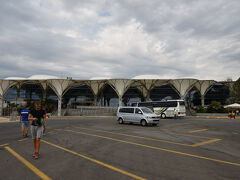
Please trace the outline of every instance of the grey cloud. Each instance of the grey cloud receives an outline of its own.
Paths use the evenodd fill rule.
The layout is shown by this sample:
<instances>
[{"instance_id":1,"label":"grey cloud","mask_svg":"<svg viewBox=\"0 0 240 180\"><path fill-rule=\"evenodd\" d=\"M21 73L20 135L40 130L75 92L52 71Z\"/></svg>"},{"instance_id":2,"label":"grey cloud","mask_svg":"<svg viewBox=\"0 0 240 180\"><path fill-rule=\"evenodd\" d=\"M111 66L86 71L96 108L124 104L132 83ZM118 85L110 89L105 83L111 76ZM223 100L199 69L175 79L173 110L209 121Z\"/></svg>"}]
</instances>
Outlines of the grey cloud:
<instances>
[{"instance_id":1,"label":"grey cloud","mask_svg":"<svg viewBox=\"0 0 240 180\"><path fill-rule=\"evenodd\" d=\"M73 0L50 1L45 0L39 1L18 1L10 0L1 2L0 12L0 78L11 76L22 76L27 77L33 74L42 74L72 76L79 79L87 79L98 76L107 76L119 78L129 78L143 74L173 75L177 78L188 77L216 79L223 79L227 76L238 77L240 73L232 73L239 70L240 28L240 21L239 16L240 2L233 0L194 1L190 0L169 0L159 1L155 0L145 1L131 1L125 0L121 1ZM164 45L159 52L153 46L160 41ZM136 36L125 43L128 39L128 33L133 33L129 36ZM106 17L100 15L103 13L109 13ZM140 27L131 26L134 22ZM108 34L100 34L106 30ZM83 9L88 10L82 13ZM221 73L224 68L225 73Z\"/></svg>"}]
</instances>

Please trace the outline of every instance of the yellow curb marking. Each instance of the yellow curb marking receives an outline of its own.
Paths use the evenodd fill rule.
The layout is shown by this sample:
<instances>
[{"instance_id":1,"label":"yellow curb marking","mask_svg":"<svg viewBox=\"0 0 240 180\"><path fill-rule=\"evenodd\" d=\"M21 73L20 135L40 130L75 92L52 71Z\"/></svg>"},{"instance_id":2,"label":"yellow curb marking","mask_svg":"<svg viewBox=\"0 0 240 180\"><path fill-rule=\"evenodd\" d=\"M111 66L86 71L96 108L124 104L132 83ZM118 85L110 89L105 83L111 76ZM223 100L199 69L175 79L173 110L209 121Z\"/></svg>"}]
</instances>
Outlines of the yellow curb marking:
<instances>
[{"instance_id":1,"label":"yellow curb marking","mask_svg":"<svg viewBox=\"0 0 240 180\"><path fill-rule=\"evenodd\" d=\"M193 135L180 133L172 132L166 132L169 134L174 134L183 136L196 137L206 139L215 139L211 137L201 136ZM165 133L165 131L148 131L151 132L156 132L161 133ZM123 128L126 130L134 130L136 129L127 128Z\"/></svg>"},{"instance_id":2,"label":"yellow curb marking","mask_svg":"<svg viewBox=\"0 0 240 180\"><path fill-rule=\"evenodd\" d=\"M201 130L197 130L189 131L189 133L193 133L198 132L207 131L209 129L199 129Z\"/></svg>"},{"instance_id":3,"label":"yellow curb marking","mask_svg":"<svg viewBox=\"0 0 240 180\"><path fill-rule=\"evenodd\" d=\"M131 177L138 180L147 180L144 178L140 177L133 174L120 169L110 165L97 160L86 156L73 151L63 147L57 145L47 141L43 140L41 141L43 142L50 145L63 150L78 156L93 162L108 168L123 174Z\"/></svg>"},{"instance_id":4,"label":"yellow curb marking","mask_svg":"<svg viewBox=\"0 0 240 180\"><path fill-rule=\"evenodd\" d=\"M218 141L222 140L221 139L217 139L209 138L204 137L204 138L209 139L210 139L210 140L194 144L190 145L189 144L185 144L169 141L159 139L147 138L149 137L136 136L127 134L119 133L112 132L103 130L99 130L87 128L76 127L76 128L81 129L89 130L93 131L106 133L119 135L131 137L143 139L147 140L156 141L168 143L173 144L192 147L197 147L203 145L212 143ZM200 136L192 136L195 137L202 137ZM193 135L188 135L191 136Z\"/></svg>"},{"instance_id":5,"label":"yellow curb marking","mask_svg":"<svg viewBox=\"0 0 240 180\"><path fill-rule=\"evenodd\" d=\"M154 149L162 151L169 152L176 154L178 154L182 155L196 158L201 159L203 159L220 163L227 164L231 165L238 166L240 167L240 163L237 163L225 161L212 158L210 158L202 156L191 154L181 152L168 149L156 147L143 144L137 143L132 142L118 139L108 137L92 134L76 131L68 130L64 130L67 131L90 136L97 137L114 141L130 144L147 148Z\"/></svg>"},{"instance_id":6,"label":"yellow curb marking","mask_svg":"<svg viewBox=\"0 0 240 180\"><path fill-rule=\"evenodd\" d=\"M4 148L8 151L20 161L25 165L32 171L42 179L45 180L51 180L51 178L50 178L41 171L38 169L36 167L26 160L12 149L11 148L7 146L7 147Z\"/></svg>"},{"instance_id":7,"label":"yellow curb marking","mask_svg":"<svg viewBox=\"0 0 240 180\"><path fill-rule=\"evenodd\" d=\"M22 141L28 140L28 138L24 138L24 139L17 140L21 142Z\"/></svg>"},{"instance_id":8,"label":"yellow curb marking","mask_svg":"<svg viewBox=\"0 0 240 180\"><path fill-rule=\"evenodd\" d=\"M132 135L120 133L116 133L102 130L95 130L87 128L82 128L78 127L76 128L82 129L94 131L102 132L106 133L119 135L131 137L142 139L154 141L164 142L167 143L180 145L184 146L188 146L190 147L193 145L179 143L165 140L151 138L139 136Z\"/></svg>"},{"instance_id":9,"label":"yellow curb marking","mask_svg":"<svg viewBox=\"0 0 240 180\"><path fill-rule=\"evenodd\" d=\"M198 143L192 145L192 147L196 147L201 146L207 144L213 143L221 140L222 139L213 139L211 140Z\"/></svg>"},{"instance_id":10,"label":"yellow curb marking","mask_svg":"<svg viewBox=\"0 0 240 180\"><path fill-rule=\"evenodd\" d=\"M5 143L7 144L4 144L0 145L0 147L6 146L10 144Z\"/></svg>"}]
</instances>

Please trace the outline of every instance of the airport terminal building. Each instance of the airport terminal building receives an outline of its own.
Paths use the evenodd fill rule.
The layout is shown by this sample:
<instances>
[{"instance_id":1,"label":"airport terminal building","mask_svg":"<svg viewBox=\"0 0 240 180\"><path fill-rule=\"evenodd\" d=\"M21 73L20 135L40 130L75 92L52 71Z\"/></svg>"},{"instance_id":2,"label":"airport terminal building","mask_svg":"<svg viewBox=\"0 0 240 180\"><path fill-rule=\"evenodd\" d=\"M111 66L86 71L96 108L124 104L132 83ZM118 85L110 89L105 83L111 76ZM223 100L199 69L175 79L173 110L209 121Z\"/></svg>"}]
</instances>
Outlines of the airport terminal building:
<instances>
[{"instance_id":1,"label":"airport terminal building","mask_svg":"<svg viewBox=\"0 0 240 180\"><path fill-rule=\"evenodd\" d=\"M205 106L211 103L211 101L219 101L224 105L230 96L231 88L234 81L224 81L220 82L213 80L183 79L139 79L135 78L131 79L103 79L79 80L70 78L64 79L60 79L56 77L43 75L35 75L28 78L11 77L4 79L0 79L0 116L5 115L9 108L13 106L22 106L27 102L38 100L50 101L53 109L59 117L62 113L63 109L69 108L72 109L76 109L82 106L115 107L123 105L128 105L134 102L151 101L157 101L171 99L184 99L189 106Z\"/></svg>"}]
</instances>

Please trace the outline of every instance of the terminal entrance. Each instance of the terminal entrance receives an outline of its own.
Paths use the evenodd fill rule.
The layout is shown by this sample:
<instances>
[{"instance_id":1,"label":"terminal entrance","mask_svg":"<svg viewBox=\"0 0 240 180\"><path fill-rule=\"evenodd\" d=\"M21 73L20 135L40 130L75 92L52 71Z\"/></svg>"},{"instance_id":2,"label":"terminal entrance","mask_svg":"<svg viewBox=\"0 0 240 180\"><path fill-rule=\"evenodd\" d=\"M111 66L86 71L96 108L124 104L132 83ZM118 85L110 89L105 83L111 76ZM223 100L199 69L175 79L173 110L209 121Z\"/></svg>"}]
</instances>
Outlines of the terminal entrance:
<instances>
[{"instance_id":1,"label":"terminal entrance","mask_svg":"<svg viewBox=\"0 0 240 180\"><path fill-rule=\"evenodd\" d=\"M136 102L140 102L144 101L144 98L141 92L136 88L131 86L125 93L123 96L122 101L122 105L126 106L128 105L132 105L130 104Z\"/></svg>"},{"instance_id":2,"label":"terminal entrance","mask_svg":"<svg viewBox=\"0 0 240 180\"><path fill-rule=\"evenodd\" d=\"M97 105L100 106L105 106L114 107L118 106L119 102L119 99L117 94L113 88L108 84L106 84L100 92L98 96L98 98Z\"/></svg>"},{"instance_id":3,"label":"terminal entrance","mask_svg":"<svg viewBox=\"0 0 240 180\"><path fill-rule=\"evenodd\" d=\"M154 87L150 92L150 99L153 101L157 101L173 99L180 99L180 97L176 91L171 85L167 84L164 85L160 86L158 86Z\"/></svg>"}]
</instances>

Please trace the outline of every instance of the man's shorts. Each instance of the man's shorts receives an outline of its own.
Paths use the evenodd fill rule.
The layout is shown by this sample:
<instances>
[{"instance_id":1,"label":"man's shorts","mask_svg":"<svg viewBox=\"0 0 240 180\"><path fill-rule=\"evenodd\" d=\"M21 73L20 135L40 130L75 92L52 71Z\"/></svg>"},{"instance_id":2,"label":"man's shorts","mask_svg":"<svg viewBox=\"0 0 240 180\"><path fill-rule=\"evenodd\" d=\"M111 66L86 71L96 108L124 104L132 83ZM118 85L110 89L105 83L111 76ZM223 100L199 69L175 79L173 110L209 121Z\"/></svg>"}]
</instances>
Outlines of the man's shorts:
<instances>
[{"instance_id":1,"label":"man's shorts","mask_svg":"<svg viewBox=\"0 0 240 180\"><path fill-rule=\"evenodd\" d=\"M43 131L43 127L41 126L35 126L31 125L31 131L32 139L41 138L42 138Z\"/></svg>"},{"instance_id":2,"label":"man's shorts","mask_svg":"<svg viewBox=\"0 0 240 180\"><path fill-rule=\"evenodd\" d=\"M29 121L22 121L21 123L21 127L24 128L30 127L29 126Z\"/></svg>"}]
</instances>

